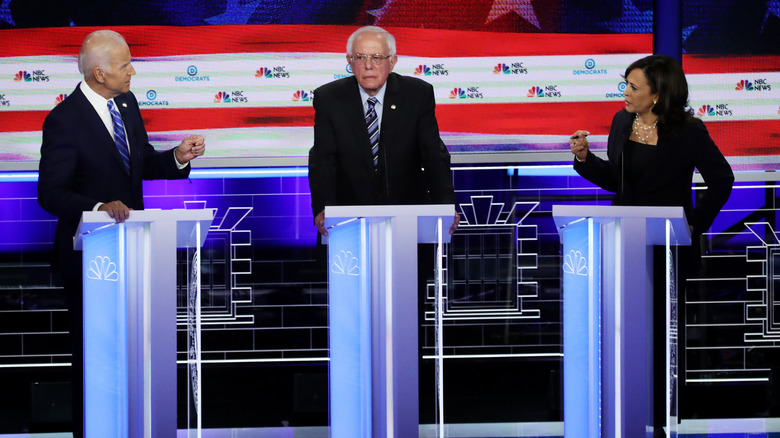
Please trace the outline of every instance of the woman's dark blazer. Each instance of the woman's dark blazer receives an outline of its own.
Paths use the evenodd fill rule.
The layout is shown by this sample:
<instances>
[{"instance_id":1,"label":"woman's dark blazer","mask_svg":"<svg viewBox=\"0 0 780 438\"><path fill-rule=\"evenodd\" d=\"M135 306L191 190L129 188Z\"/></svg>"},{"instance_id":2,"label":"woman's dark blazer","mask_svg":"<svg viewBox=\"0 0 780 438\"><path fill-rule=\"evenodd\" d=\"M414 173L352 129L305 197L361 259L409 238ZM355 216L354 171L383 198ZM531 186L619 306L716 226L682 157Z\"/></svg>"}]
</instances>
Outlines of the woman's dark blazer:
<instances>
[{"instance_id":1,"label":"woman's dark blazer","mask_svg":"<svg viewBox=\"0 0 780 438\"><path fill-rule=\"evenodd\" d=\"M584 162L574 161L574 169L582 176L605 190L616 193L612 205L663 206L682 206L694 234L701 234L709 228L720 210L729 198L734 180L734 176L729 164L711 138L703 122L694 118L673 135L665 136L661 131L657 146L657 151L642 178L632 188L627 185L623 170L624 146L630 136L635 115L623 109L614 116L608 137L607 162L590 152ZM697 196L695 209L692 200L692 178L694 169L698 169L707 187L702 196Z\"/></svg>"}]
</instances>

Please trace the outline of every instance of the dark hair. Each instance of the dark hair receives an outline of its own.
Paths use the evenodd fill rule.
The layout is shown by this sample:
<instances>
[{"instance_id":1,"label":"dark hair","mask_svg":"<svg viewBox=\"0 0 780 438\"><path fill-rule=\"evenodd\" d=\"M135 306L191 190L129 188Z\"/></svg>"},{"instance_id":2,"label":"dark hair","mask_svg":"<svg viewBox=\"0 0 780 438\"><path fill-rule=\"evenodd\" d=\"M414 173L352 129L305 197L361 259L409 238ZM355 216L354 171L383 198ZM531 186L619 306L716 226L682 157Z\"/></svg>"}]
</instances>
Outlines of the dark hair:
<instances>
[{"instance_id":1,"label":"dark hair","mask_svg":"<svg viewBox=\"0 0 780 438\"><path fill-rule=\"evenodd\" d=\"M680 64L673 58L662 55L651 55L633 62L625 71L624 80L635 68L643 71L650 87L651 92L658 95L658 99L651 111L658 116L658 135L669 136L680 130L688 122L694 121L693 110L688 107L688 84Z\"/></svg>"}]
</instances>

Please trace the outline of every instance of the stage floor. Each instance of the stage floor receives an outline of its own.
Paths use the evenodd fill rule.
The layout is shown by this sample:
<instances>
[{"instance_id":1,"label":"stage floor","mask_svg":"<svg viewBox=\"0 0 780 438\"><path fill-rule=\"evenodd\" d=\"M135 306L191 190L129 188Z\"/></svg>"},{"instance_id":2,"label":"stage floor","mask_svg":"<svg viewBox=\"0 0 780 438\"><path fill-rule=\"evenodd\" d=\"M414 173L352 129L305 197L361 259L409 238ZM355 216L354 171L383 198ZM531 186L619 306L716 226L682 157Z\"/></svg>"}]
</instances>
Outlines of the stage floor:
<instances>
[{"instance_id":1,"label":"stage floor","mask_svg":"<svg viewBox=\"0 0 780 438\"><path fill-rule=\"evenodd\" d=\"M678 438L760 438L765 437L780 438L780 418L758 418L754 419L709 419L685 420L679 425ZM533 423L448 424L445 438L508 438L531 437L563 437L563 422L540 422ZM202 438L328 438L328 427L279 427L269 428L206 429L202 433ZM0 438L71 438L73 434L69 433L20 434L0 434ZM436 429L431 425L422 425L420 429L420 438L437 438ZM179 430L176 438L188 438L187 430Z\"/></svg>"}]
</instances>

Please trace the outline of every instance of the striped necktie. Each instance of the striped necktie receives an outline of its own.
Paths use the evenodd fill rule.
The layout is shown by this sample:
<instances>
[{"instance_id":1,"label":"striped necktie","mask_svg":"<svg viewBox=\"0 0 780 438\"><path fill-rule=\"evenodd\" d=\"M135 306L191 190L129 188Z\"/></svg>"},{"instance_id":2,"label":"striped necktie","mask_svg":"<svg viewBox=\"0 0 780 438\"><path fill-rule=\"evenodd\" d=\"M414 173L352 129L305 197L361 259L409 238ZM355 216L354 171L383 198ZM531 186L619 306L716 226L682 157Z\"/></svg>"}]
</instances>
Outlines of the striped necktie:
<instances>
[{"instance_id":1,"label":"striped necktie","mask_svg":"<svg viewBox=\"0 0 780 438\"><path fill-rule=\"evenodd\" d=\"M114 140L123 162L125 170L129 173L130 171L130 159L129 150L125 133L124 125L121 116L115 107L113 101L109 100L108 105L109 111L111 115L114 133Z\"/></svg>"},{"instance_id":2,"label":"striped necktie","mask_svg":"<svg viewBox=\"0 0 780 438\"><path fill-rule=\"evenodd\" d=\"M369 138L371 146L372 157L375 171L378 169L378 159L379 133L378 126L379 126L377 114L375 110L375 105L379 102L375 97L371 97L367 100L368 106L368 110L365 117L366 121Z\"/></svg>"}]
</instances>

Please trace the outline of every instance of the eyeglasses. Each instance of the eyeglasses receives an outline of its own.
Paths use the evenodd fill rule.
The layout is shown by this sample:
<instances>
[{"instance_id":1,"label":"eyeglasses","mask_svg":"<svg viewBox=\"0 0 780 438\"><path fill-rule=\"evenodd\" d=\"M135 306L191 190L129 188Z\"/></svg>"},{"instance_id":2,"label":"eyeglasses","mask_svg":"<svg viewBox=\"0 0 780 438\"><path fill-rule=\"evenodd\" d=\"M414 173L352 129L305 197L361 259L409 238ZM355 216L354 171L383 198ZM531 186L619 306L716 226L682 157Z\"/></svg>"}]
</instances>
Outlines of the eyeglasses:
<instances>
[{"instance_id":1,"label":"eyeglasses","mask_svg":"<svg viewBox=\"0 0 780 438\"><path fill-rule=\"evenodd\" d=\"M351 59L358 64L366 64L370 59L373 65L378 65L385 60L392 56L387 55L375 54L371 55L363 54L356 54L351 56Z\"/></svg>"}]
</instances>

